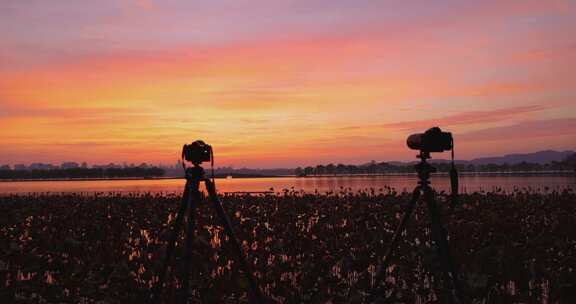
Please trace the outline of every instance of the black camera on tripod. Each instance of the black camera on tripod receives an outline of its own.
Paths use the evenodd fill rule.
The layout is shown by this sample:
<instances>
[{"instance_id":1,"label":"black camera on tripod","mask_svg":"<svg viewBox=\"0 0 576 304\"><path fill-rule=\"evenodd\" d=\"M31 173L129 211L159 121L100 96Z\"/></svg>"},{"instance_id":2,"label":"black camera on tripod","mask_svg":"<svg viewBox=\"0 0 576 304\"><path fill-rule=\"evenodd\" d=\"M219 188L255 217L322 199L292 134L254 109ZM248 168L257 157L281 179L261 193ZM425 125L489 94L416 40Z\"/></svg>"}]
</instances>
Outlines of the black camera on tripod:
<instances>
[{"instance_id":1,"label":"black camera on tripod","mask_svg":"<svg viewBox=\"0 0 576 304\"><path fill-rule=\"evenodd\" d=\"M213 154L212 147L201 140L198 140L189 145L185 144L182 150L182 158L194 164L199 164L205 162L211 162L213 158Z\"/></svg>"},{"instance_id":2,"label":"black camera on tripod","mask_svg":"<svg viewBox=\"0 0 576 304\"><path fill-rule=\"evenodd\" d=\"M419 133L410 135L407 140L407 144L410 149L423 151L424 152L442 152L453 149L453 140L451 132L444 132L438 127L433 127L423 133Z\"/></svg>"},{"instance_id":3,"label":"black camera on tripod","mask_svg":"<svg viewBox=\"0 0 576 304\"><path fill-rule=\"evenodd\" d=\"M204 197L199 188L200 184L204 183L210 200L221 222L235 255L240 268L248 281L251 293L257 303L262 304L266 303L265 298L259 288L250 265L245 259L243 249L235 234L230 221L218 197L214 181L214 157L212 147L201 140L198 140L183 146L181 154L186 181L178 213L173 223L170 238L166 246L166 252L161 270L158 274L158 279L154 284L150 299L150 303L162 303L161 299L169 263L175 252L175 247L186 216L187 227L185 242L185 255L182 260L184 265L180 280L178 303L187 303L190 295L190 277L189 272L191 268L192 250L195 227L194 215L198 205ZM200 164L204 162L210 162L212 169L212 179L205 178L204 170ZM184 160L193 163L193 167L186 167ZM187 217L187 209L189 213Z\"/></svg>"},{"instance_id":4,"label":"black camera on tripod","mask_svg":"<svg viewBox=\"0 0 576 304\"><path fill-rule=\"evenodd\" d=\"M451 150L452 157L450 172L450 183L452 192L450 198L452 209L458 202L458 178L454 160L454 144L452 134L448 132L444 132L438 127L433 127L423 133L413 134L407 138L407 144L410 149L421 151L416 157L421 161L414 166L417 172L418 184L413 191L411 201L407 206L404 214L396 229L384 258L374 279L375 283L370 302L381 302L376 300L380 296L385 296L386 292L380 284L387 275L388 265L395 249L421 196L425 202L430 214L431 242L437 250L438 259L443 275L441 279L446 285L447 292L441 295L440 302L445 303L461 303L461 288L456 267L452 260L449 247L448 234L442 223L440 207L436 204L435 192L430 185L430 174L437 170L427 162L431 152L442 152Z\"/></svg>"}]
</instances>

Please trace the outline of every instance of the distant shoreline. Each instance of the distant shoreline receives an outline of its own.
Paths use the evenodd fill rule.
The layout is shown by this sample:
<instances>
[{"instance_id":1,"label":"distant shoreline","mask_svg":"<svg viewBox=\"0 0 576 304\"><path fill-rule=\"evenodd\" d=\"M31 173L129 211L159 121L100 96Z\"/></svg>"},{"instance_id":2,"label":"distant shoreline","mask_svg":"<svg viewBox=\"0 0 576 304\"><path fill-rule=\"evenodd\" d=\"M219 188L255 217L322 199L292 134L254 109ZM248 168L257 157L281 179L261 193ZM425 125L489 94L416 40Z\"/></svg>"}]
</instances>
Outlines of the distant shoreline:
<instances>
[{"instance_id":1,"label":"distant shoreline","mask_svg":"<svg viewBox=\"0 0 576 304\"><path fill-rule=\"evenodd\" d=\"M481 171L477 172L459 171L458 174L460 176L534 176L539 175L562 176L576 176L576 171L567 171L526 171L504 172L487 172ZM303 178L312 177L361 177L394 176L414 176L418 174L415 172L399 172L397 173L386 173L364 174L332 174L314 175L298 176ZM437 172L430 174L433 176L448 176L450 172Z\"/></svg>"},{"instance_id":2,"label":"distant shoreline","mask_svg":"<svg viewBox=\"0 0 576 304\"><path fill-rule=\"evenodd\" d=\"M174 179L178 179L178 177L152 177L154 178L135 177L131 178L125 177L121 178L68 178L46 179L0 179L0 183L5 182L26 182L59 181L112 181L119 180L117 181L124 180L153 180Z\"/></svg>"},{"instance_id":3,"label":"distant shoreline","mask_svg":"<svg viewBox=\"0 0 576 304\"><path fill-rule=\"evenodd\" d=\"M181 177L133 177L111 178L69 178L47 179L0 179L0 183L5 182L32 182L55 181L110 181L143 180L160 180L181 179L185 179L182 175ZM237 179L244 178L268 178L289 177L287 176L234 176L233 178ZM224 179L228 177L224 176L216 176L213 178L220 179ZM210 178L210 176L207 177Z\"/></svg>"},{"instance_id":4,"label":"distant shoreline","mask_svg":"<svg viewBox=\"0 0 576 304\"><path fill-rule=\"evenodd\" d=\"M234 179L257 178L285 178L289 177L304 178L315 178L338 177L368 177L391 176L415 176L417 173L380 173L376 174L353 174L309 175L305 176L287 175L217 175L213 178L220 179L230 178ZM181 179L185 178L182 176L178 177L174 176L168 177L134 177L112 178L69 178L47 179L0 179L0 183L19 182L39 182L62 181L101 181L152 180L160 180ZM459 172L459 176L576 176L576 172L572 171L532 171L528 172ZM434 176L448 176L448 172L440 172L431 174Z\"/></svg>"}]
</instances>

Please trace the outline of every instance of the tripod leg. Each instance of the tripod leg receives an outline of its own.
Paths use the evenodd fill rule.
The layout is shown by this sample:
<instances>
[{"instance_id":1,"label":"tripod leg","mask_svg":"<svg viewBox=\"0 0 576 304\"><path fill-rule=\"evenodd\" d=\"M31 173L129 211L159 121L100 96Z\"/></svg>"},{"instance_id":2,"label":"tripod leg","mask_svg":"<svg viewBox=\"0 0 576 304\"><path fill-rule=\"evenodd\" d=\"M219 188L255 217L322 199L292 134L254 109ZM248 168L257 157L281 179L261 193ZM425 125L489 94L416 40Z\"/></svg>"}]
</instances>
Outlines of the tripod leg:
<instances>
[{"instance_id":1,"label":"tripod leg","mask_svg":"<svg viewBox=\"0 0 576 304\"><path fill-rule=\"evenodd\" d=\"M456 270L451 258L447 236L447 233L442 224L440 213L434 197L434 191L429 187L424 187L424 193L425 199L430 213L432 228L432 236L437 246L441 264L444 274L444 281L452 285L453 294L449 297L452 304L453 303L460 303L461 301L460 285L457 276Z\"/></svg>"},{"instance_id":2,"label":"tripod leg","mask_svg":"<svg viewBox=\"0 0 576 304\"><path fill-rule=\"evenodd\" d=\"M205 183L211 200L216 211L222 222L224 229L232 243L236 256L241 268L249 282L252 293L258 303L266 303L253 275L251 268L246 261L241 247L236 237L229 219L224 210L220 201L217 196L214 183L210 180L206 178Z\"/></svg>"},{"instance_id":3,"label":"tripod leg","mask_svg":"<svg viewBox=\"0 0 576 304\"><path fill-rule=\"evenodd\" d=\"M384 277L389 263L392 257L393 251L396 247L402 233L405 229L412 214L414 210L421 193L419 185L413 191L411 200L408 205L406 209L403 217L401 221L397 227L394 235L389 245L385 256L380 266L375 278L375 282L376 290L378 290L377 286L379 286L379 284Z\"/></svg>"},{"instance_id":4,"label":"tripod leg","mask_svg":"<svg viewBox=\"0 0 576 304\"><path fill-rule=\"evenodd\" d=\"M184 190L179 210L173 226L171 235L168 243L165 257L163 263L161 271L159 275L159 279L153 289L152 298L152 304L160 301L161 292L164 282L166 275L168 264L173 254L174 249L176 241L182 225L184 216L186 211L189 200L190 191L189 190L189 183L187 180Z\"/></svg>"},{"instance_id":5,"label":"tripod leg","mask_svg":"<svg viewBox=\"0 0 576 304\"><path fill-rule=\"evenodd\" d=\"M183 267L181 276L182 284L180 298L181 296L181 303L187 303L189 294L189 282L191 265L192 253L192 245L194 237L195 215L195 209L201 198L199 187L199 181L196 180L191 182L191 187L189 197L190 197L189 202L189 214L187 224L185 247L184 267Z\"/></svg>"}]
</instances>

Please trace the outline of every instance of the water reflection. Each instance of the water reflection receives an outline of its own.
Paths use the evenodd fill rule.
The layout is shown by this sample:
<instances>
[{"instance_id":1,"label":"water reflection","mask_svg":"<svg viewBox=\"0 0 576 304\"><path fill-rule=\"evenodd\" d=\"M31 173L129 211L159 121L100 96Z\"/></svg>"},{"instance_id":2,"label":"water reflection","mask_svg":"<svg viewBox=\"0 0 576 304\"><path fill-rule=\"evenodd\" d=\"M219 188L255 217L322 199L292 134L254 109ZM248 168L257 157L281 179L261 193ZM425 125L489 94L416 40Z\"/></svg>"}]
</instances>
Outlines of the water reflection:
<instances>
[{"instance_id":1,"label":"water reflection","mask_svg":"<svg viewBox=\"0 0 576 304\"><path fill-rule=\"evenodd\" d=\"M416 185L417 179L415 175L400 175L396 176L374 176L352 177L348 176L332 177L313 177L303 178L291 177L267 178L216 179L218 192L255 191L267 191L272 190L278 192L284 189L292 189L312 192L316 190L320 192L335 191L345 188L349 188L354 191L359 189L372 188L376 189L388 187L392 187L398 191L410 190ZM0 182L0 193L55 192L125 192L180 193L183 189L183 179L162 179L160 180L108 180L86 181L39 181L17 182ZM546 189L576 188L576 178L572 176L460 176L460 186L462 192L471 192L481 190L489 191L498 188L509 191L519 188ZM431 180L434 189L447 191L450 185L448 176L433 176Z\"/></svg>"}]
</instances>

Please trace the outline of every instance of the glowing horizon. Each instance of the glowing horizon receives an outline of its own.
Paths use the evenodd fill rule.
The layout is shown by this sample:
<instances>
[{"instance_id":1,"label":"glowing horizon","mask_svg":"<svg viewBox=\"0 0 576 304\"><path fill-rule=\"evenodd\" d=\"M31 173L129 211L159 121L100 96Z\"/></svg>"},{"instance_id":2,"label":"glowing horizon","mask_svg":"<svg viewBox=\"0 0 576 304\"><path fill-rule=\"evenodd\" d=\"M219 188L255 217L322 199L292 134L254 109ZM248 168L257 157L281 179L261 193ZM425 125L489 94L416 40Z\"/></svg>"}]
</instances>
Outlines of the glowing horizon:
<instances>
[{"instance_id":1,"label":"glowing horizon","mask_svg":"<svg viewBox=\"0 0 576 304\"><path fill-rule=\"evenodd\" d=\"M182 1L107 1L80 4L75 1L29 2L6 1L0 5L0 164L76 161L100 164L113 162L174 164L183 144L201 138L215 147L217 166L254 167L291 167L332 163L363 163L372 160L411 160L415 154L404 146L406 135L437 125L454 133L458 159L551 149L560 150L576 149L576 3L568 1L484 1L465 4L451 1L413 3L356 1L352 2L315 1L289 2L241 1L200 1L195 3Z\"/></svg>"}]
</instances>

